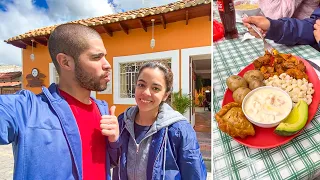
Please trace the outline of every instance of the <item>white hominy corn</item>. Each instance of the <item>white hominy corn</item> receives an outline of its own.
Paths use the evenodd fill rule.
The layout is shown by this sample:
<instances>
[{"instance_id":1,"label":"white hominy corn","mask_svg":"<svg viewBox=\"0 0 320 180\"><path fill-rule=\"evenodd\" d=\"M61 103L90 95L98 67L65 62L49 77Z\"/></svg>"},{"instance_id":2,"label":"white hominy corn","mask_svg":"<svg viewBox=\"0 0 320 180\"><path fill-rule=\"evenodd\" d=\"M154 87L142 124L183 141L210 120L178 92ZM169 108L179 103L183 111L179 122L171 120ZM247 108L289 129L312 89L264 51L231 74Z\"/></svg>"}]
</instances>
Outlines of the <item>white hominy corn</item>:
<instances>
[{"instance_id":1,"label":"white hominy corn","mask_svg":"<svg viewBox=\"0 0 320 180\"><path fill-rule=\"evenodd\" d=\"M287 80L291 80L290 76L288 75L286 75L285 79Z\"/></svg>"},{"instance_id":2,"label":"white hominy corn","mask_svg":"<svg viewBox=\"0 0 320 180\"><path fill-rule=\"evenodd\" d=\"M305 96L305 93L302 91L300 91L298 97L301 98Z\"/></svg>"},{"instance_id":3,"label":"white hominy corn","mask_svg":"<svg viewBox=\"0 0 320 180\"><path fill-rule=\"evenodd\" d=\"M303 82L309 82L304 78L303 78Z\"/></svg>"},{"instance_id":4,"label":"white hominy corn","mask_svg":"<svg viewBox=\"0 0 320 180\"><path fill-rule=\"evenodd\" d=\"M303 85L299 87L301 88L299 89L303 90L307 90L309 88L305 85Z\"/></svg>"},{"instance_id":5,"label":"white hominy corn","mask_svg":"<svg viewBox=\"0 0 320 180\"><path fill-rule=\"evenodd\" d=\"M292 89L293 91L293 89L292 85L291 85L287 87L285 91L288 92L290 92Z\"/></svg>"},{"instance_id":6,"label":"white hominy corn","mask_svg":"<svg viewBox=\"0 0 320 180\"><path fill-rule=\"evenodd\" d=\"M293 79L292 82L292 84L297 84L297 80L295 79Z\"/></svg>"},{"instance_id":7,"label":"white hominy corn","mask_svg":"<svg viewBox=\"0 0 320 180\"><path fill-rule=\"evenodd\" d=\"M294 89L292 90L295 95L296 93L296 95L300 92L300 88L298 87L294 87L296 88L292 88Z\"/></svg>"},{"instance_id":8,"label":"white hominy corn","mask_svg":"<svg viewBox=\"0 0 320 180\"><path fill-rule=\"evenodd\" d=\"M282 84L281 87L282 89L286 89L288 85L289 84Z\"/></svg>"},{"instance_id":9,"label":"white hominy corn","mask_svg":"<svg viewBox=\"0 0 320 180\"><path fill-rule=\"evenodd\" d=\"M314 89L308 89L307 92L307 94L312 95L314 93Z\"/></svg>"},{"instance_id":10,"label":"white hominy corn","mask_svg":"<svg viewBox=\"0 0 320 180\"><path fill-rule=\"evenodd\" d=\"M310 105L312 102L312 98L308 98L307 100L307 104Z\"/></svg>"},{"instance_id":11,"label":"white hominy corn","mask_svg":"<svg viewBox=\"0 0 320 180\"><path fill-rule=\"evenodd\" d=\"M287 92L290 96L292 100L294 105L300 100L302 100L306 101L308 105L310 105L312 101L312 94L314 93L313 84L308 82L304 77L301 81L301 79L295 79L285 73L283 73L279 76L275 75L264 81L267 87L268 86L278 87L282 89Z\"/></svg>"},{"instance_id":12,"label":"white hominy corn","mask_svg":"<svg viewBox=\"0 0 320 180\"><path fill-rule=\"evenodd\" d=\"M284 79L286 76L285 72L284 74L283 72L279 77L282 79Z\"/></svg>"}]
</instances>

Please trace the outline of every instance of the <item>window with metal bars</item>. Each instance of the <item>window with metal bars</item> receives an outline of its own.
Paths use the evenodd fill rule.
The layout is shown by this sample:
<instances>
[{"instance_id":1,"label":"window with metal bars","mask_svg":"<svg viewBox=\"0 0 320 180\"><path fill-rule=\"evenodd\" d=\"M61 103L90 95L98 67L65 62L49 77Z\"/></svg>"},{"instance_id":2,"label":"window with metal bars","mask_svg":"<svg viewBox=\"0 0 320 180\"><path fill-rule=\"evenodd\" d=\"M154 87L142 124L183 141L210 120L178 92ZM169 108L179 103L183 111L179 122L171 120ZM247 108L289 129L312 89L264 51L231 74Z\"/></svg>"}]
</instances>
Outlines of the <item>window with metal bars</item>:
<instances>
[{"instance_id":1,"label":"window with metal bars","mask_svg":"<svg viewBox=\"0 0 320 180\"><path fill-rule=\"evenodd\" d=\"M60 80L59 75L55 67L54 66L55 78L54 79L56 84L60 83L59 82L59 78Z\"/></svg>"},{"instance_id":2,"label":"window with metal bars","mask_svg":"<svg viewBox=\"0 0 320 180\"><path fill-rule=\"evenodd\" d=\"M138 77L138 73L141 66L147 62L150 62L150 60L149 61L144 61L125 63L120 63L120 98L134 98L136 81ZM171 67L171 59L164 59L160 60L151 60L151 61L158 62L162 62L160 63L167 65L170 69Z\"/></svg>"},{"instance_id":3,"label":"window with metal bars","mask_svg":"<svg viewBox=\"0 0 320 180\"><path fill-rule=\"evenodd\" d=\"M53 63L49 63L49 72L50 84L53 83L58 84L59 82L59 75Z\"/></svg>"}]
</instances>

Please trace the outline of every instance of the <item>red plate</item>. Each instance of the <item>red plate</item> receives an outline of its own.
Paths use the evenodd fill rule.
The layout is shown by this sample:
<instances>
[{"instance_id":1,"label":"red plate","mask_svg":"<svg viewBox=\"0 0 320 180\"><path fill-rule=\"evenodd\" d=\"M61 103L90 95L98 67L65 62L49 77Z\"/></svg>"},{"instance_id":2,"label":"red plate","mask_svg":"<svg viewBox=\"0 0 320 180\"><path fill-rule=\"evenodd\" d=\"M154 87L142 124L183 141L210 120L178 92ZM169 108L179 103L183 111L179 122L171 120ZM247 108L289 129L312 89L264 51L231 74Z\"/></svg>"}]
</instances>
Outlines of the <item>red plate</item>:
<instances>
[{"instance_id":1,"label":"red plate","mask_svg":"<svg viewBox=\"0 0 320 180\"><path fill-rule=\"evenodd\" d=\"M254 125L255 132L255 136L249 136L244 139L238 138L233 138L239 143L249 147L262 149L273 148L284 144L288 142L298 135L302 130L294 135L290 136L280 136L274 133L274 129L277 127L271 128L262 128ZM306 61L300 57L296 57L304 63L306 67L306 72L309 78L309 82L310 82L314 85L313 90L320 89L320 83L317 75L312 66ZM320 91L315 91L313 95L313 102L309 105L308 114L308 121L306 125L310 123L317 111L319 105L320 95ZM229 103L234 101L232 96L232 92L228 88L223 99L222 105L225 105ZM244 73L250 70L253 70L254 68L253 64L250 64L241 71L238 75L243 77Z\"/></svg>"}]
</instances>

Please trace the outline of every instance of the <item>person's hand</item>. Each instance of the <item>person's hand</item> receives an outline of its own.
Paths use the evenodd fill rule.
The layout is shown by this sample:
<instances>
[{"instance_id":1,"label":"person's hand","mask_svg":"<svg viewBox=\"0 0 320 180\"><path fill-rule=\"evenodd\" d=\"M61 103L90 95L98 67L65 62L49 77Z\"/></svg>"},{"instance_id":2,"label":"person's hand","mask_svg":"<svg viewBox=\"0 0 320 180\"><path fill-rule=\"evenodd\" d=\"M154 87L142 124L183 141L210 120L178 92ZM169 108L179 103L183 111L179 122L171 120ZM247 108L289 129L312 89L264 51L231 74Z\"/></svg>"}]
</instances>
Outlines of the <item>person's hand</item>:
<instances>
[{"instance_id":1,"label":"person's hand","mask_svg":"<svg viewBox=\"0 0 320 180\"><path fill-rule=\"evenodd\" d=\"M317 22L314 24L314 29L313 33L317 43L319 43L320 39L320 20L319 19L315 21Z\"/></svg>"},{"instance_id":2,"label":"person's hand","mask_svg":"<svg viewBox=\"0 0 320 180\"><path fill-rule=\"evenodd\" d=\"M248 29L250 34L256 37L256 38L260 38L260 36L250 27L249 23L252 24L254 24L256 26L263 36L265 36L266 32L269 30L270 26L270 22L266 17L262 16L249 16L251 17L244 18L243 21L244 27L245 25Z\"/></svg>"},{"instance_id":3,"label":"person's hand","mask_svg":"<svg viewBox=\"0 0 320 180\"><path fill-rule=\"evenodd\" d=\"M103 115L101 120L100 123L100 127L102 130L102 134L108 137L109 142L115 142L118 140L119 136L119 129L118 120L116 116L115 117L115 112L116 106L112 106L110 109L110 115Z\"/></svg>"}]
</instances>

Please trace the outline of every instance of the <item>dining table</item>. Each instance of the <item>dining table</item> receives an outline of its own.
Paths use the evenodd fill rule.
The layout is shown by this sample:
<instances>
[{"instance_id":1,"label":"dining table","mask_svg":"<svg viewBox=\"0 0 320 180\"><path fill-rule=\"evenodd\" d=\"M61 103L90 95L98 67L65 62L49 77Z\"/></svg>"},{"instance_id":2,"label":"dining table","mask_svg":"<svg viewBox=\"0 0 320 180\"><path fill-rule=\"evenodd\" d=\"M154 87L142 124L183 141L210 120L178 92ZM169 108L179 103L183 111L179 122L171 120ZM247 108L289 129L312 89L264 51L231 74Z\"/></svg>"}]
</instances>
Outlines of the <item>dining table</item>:
<instances>
[{"instance_id":1,"label":"dining table","mask_svg":"<svg viewBox=\"0 0 320 180\"><path fill-rule=\"evenodd\" d=\"M213 171L212 175L214 180L305 180L320 179L320 108L318 107L316 114L310 123L294 138L290 141L282 145L268 149L251 148L241 144L225 133L220 130L214 116L221 108L225 93L227 89L226 80L229 76L238 74L243 69L265 53L262 39L252 38L243 41L243 37L247 30L239 20L236 24L239 34L239 38L233 39L223 39L213 42L212 48L212 85L213 89L212 96L212 113L213 117L212 121L212 150L213 162L212 167ZM271 40L267 40L272 46L280 52L296 55L304 59L310 60L319 65L320 63L320 52L308 45L300 45L288 46L275 43ZM213 3L213 20L221 22L215 1ZM320 89L315 89L316 91L320 91Z\"/></svg>"}]
</instances>

